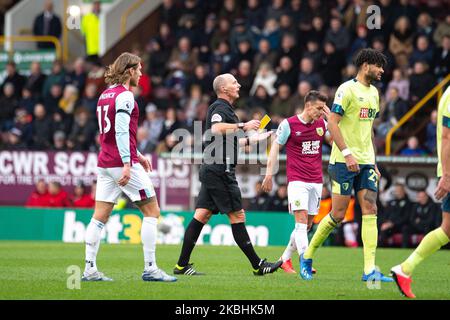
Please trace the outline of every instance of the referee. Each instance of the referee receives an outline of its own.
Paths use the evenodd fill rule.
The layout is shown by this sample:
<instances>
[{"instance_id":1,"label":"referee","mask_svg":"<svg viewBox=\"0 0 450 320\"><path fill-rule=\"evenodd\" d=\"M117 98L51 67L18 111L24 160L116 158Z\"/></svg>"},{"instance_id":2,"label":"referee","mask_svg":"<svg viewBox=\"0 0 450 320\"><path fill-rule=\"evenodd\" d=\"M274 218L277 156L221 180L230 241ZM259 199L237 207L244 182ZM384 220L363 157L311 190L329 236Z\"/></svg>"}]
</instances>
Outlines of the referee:
<instances>
[{"instance_id":1,"label":"referee","mask_svg":"<svg viewBox=\"0 0 450 320\"><path fill-rule=\"evenodd\" d=\"M239 98L239 90L241 86L232 74L223 74L216 77L213 82L213 88L218 98L209 107L206 120L206 136L210 135L211 141L206 141L203 157L204 161L200 168L199 177L202 184L197 201L195 213L185 232L182 250L177 264L174 269L174 274L183 275L199 275L203 274L195 270L189 260L194 247L204 225L208 222L212 215L217 213L226 214L229 218L234 239L251 263L254 275L262 275L276 271L281 266L281 261L271 263L259 258L254 249L245 226L245 212L242 207L241 194L235 175L235 166L237 162L238 147L266 139L270 136L271 132L256 134L251 137L237 138L242 131L257 130L260 124L260 120L254 120L244 123L240 122L231 105Z\"/></svg>"}]
</instances>

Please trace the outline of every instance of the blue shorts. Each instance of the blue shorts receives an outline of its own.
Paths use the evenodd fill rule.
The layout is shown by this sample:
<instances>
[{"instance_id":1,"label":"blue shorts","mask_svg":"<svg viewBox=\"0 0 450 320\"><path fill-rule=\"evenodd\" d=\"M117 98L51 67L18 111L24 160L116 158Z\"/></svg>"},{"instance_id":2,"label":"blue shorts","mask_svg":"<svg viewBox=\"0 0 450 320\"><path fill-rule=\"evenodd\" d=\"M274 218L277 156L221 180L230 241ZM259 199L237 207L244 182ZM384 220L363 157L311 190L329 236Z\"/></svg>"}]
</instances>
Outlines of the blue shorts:
<instances>
[{"instance_id":1,"label":"blue shorts","mask_svg":"<svg viewBox=\"0 0 450 320\"><path fill-rule=\"evenodd\" d=\"M443 199L442 206L442 211L445 212L450 213L450 193L448 193L446 197Z\"/></svg>"},{"instance_id":2,"label":"blue shorts","mask_svg":"<svg viewBox=\"0 0 450 320\"><path fill-rule=\"evenodd\" d=\"M331 164L328 166L328 170L330 177L332 181L332 193L342 195L351 195L353 187L355 191L355 194L361 190L366 189L376 192L378 192L378 177L375 170L375 165L359 164L360 172L352 172L348 170L345 163L340 163L336 162L335 164Z\"/></svg>"}]
</instances>

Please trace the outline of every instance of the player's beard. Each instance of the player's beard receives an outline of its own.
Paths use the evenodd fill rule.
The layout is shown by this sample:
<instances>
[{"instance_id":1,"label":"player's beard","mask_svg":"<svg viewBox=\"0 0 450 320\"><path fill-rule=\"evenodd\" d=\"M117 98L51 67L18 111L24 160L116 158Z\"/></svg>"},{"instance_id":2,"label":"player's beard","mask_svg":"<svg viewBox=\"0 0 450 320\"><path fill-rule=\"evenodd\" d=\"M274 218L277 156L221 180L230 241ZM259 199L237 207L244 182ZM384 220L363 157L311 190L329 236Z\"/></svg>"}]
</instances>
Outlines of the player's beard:
<instances>
[{"instance_id":1,"label":"player's beard","mask_svg":"<svg viewBox=\"0 0 450 320\"><path fill-rule=\"evenodd\" d=\"M133 86L134 87L138 85L138 80L140 79L132 77L131 76L130 82L130 86Z\"/></svg>"}]
</instances>

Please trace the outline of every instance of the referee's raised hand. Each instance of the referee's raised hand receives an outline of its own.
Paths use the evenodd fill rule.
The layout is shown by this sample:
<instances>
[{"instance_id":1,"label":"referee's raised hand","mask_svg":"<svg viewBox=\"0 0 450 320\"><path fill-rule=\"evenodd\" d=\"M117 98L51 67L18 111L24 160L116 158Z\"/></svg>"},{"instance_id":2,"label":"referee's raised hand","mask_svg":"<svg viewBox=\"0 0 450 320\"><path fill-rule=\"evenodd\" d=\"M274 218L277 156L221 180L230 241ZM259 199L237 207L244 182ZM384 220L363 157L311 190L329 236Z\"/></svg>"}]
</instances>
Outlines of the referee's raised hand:
<instances>
[{"instance_id":1,"label":"referee's raised hand","mask_svg":"<svg viewBox=\"0 0 450 320\"><path fill-rule=\"evenodd\" d=\"M254 130L258 130L260 125L260 121L258 120L252 120L247 122L246 122L243 127L244 131Z\"/></svg>"}]
</instances>

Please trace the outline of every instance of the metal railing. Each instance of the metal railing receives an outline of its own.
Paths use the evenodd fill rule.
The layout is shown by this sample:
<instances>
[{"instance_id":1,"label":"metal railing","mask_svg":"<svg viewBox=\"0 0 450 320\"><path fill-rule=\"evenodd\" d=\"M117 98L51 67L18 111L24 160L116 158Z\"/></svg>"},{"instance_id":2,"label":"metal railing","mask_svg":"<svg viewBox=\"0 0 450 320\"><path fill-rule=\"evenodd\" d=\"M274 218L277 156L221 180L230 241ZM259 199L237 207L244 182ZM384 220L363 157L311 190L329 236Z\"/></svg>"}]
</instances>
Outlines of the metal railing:
<instances>
[{"instance_id":1,"label":"metal railing","mask_svg":"<svg viewBox=\"0 0 450 320\"><path fill-rule=\"evenodd\" d=\"M57 57L57 59L61 59L62 55L62 47L59 39L53 36L0 36L0 43L9 42L11 42L10 50L7 52L12 53L13 51L15 41L16 42L50 42L54 44L55 46L56 53Z\"/></svg>"},{"instance_id":2,"label":"metal railing","mask_svg":"<svg viewBox=\"0 0 450 320\"><path fill-rule=\"evenodd\" d=\"M121 17L121 32L120 30L121 37L125 36L126 32L126 28L128 17L142 5L145 1L146 0L138 0L131 6L127 9Z\"/></svg>"},{"instance_id":3,"label":"metal railing","mask_svg":"<svg viewBox=\"0 0 450 320\"><path fill-rule=\"evenodd\" d=\"M438 94L438 102L442 96L444 87L450 80L450 74L448 74L442 81L431 90L411 109L392 127L386 135L385 154L388 157L391 153L392 137L395 132L414 115L435 95Z\"/></svg>"}]
</instances>

